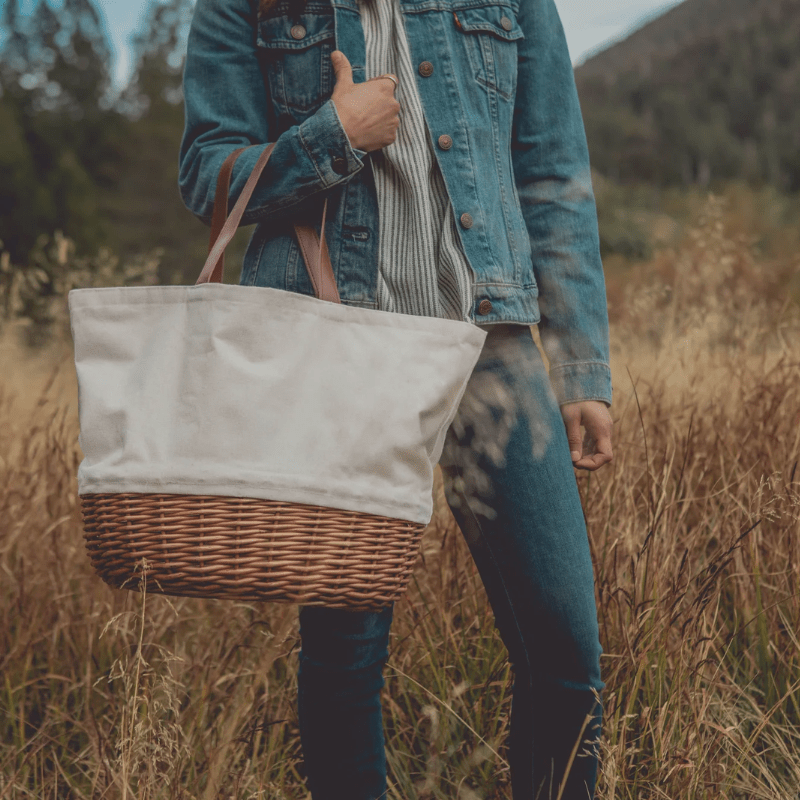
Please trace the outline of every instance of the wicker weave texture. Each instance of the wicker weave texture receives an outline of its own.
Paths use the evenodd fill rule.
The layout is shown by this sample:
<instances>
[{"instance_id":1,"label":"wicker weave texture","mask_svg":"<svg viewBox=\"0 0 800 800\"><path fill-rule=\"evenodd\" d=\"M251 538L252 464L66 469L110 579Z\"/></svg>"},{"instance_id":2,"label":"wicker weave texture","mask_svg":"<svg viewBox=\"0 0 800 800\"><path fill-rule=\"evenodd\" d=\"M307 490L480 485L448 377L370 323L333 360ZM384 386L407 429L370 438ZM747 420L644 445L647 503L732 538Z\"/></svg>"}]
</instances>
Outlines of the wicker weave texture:
<instances>
[{"instance_id":1,"label":"wicker weave texture","mask_svg":"<svg viewBox=\"0 0 800 800\"><path fill-rule=\"evenodd\" d=\"M404 596L417 558L424 525L403 520L324 507L251 498L174 494L109 493L80 495L86 545L93 567L107 584L141 590L141 559L147 559L146 591L170 595L316 605L355 610L379 610Z\"/></svg>"}]
</instances>

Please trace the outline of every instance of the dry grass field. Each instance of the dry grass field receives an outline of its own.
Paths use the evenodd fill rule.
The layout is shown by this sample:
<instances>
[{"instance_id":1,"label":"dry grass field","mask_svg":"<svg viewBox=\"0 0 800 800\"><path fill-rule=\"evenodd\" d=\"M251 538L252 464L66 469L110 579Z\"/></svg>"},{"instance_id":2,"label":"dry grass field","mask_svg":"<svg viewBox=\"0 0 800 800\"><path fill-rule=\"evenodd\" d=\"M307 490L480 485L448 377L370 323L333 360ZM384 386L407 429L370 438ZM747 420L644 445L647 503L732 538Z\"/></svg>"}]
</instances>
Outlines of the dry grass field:
<instances>
[{"instance_id":1,"label":"dry grass field","mask_svg":"<svg viewBox=\"0 0 800 800\"><path fill-rule=\"evenodd\" d=\"M800 796L800 508L800 257L763 255L752 249L747 220L729 215L713 197L680 243L625 273L608 275L614 385L615 459L595 474L576 470L594 556L606 696L598 800L797 800ZM161 597L111 589L94 576L84 551L77 491L77 390L68 343L30 356L6 335L0 364L0 798L306 800L296 710L297 606ZM437 469L436 508L408 594L396 607L383 699L391 800L511 800L506 745L512 674L479 578L444 499Z\"/></svg>"}]
</instances>

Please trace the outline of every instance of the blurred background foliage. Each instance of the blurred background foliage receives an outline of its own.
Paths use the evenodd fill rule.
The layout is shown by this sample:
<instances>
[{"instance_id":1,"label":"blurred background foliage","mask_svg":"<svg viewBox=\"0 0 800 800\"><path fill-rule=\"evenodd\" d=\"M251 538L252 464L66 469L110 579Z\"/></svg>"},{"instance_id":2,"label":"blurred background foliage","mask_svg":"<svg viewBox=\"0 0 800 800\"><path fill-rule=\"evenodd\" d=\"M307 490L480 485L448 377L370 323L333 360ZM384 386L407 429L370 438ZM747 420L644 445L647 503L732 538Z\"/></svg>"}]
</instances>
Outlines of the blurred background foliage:
<instances>
[{"instance_id":1,"label":"blurred background foliage","mask_svg":"<svg viewBox=\"0 0 800 800\"><path fill-rule=\"evenodd\" d=\"M39 0L32 13L17 0L7 0L0 11L4 37L0 60L0 241L12 264L29 265L40 257L57 231L70 239L79 255L94 255L106 247L123 263L158 253L158 281L164 283L194 282L206 257L208 229L183 206L177 190L178 151L183 125L182 86L183 54L193 7L193 0L152 0L134 43L135 70L132 79L120 93L112 92L110 45L94 0L63 0L58 10ZM234 258L243 248L242 235L232 245Z\"/></svg>"},{"instance_id":2,"label":"blurred background foliage","mask_svg":"<svg viewBox=\"0 0 800 800\"><path fill-rule=\"evenodd\" d=\"M756 251L784 262L797 252L800 199L800 4L795 0L687 0L575 69L590 149L604 263L611 284L663 248L678 245L711 191L726 198L727 226L749 236ZM120 276L134 263L156 264L155 279L161 283L193 283L205 259L208 229L184 208L177 189L178 153L183 124L181 75L193 0L152 0L135 40L133 77L121 92L112 91L110 44L95 0L62 0L57 10L45 0L28 3L23 14L21 0L4 0L0 14L0 245L7 273L40 270L17 285L55 287L58 261L46 255L64 247L56 237L67 237L71 254L67 261L116 259ZM240 230L229 249L225 280L235 282L251 228ZM51 266L48 280L42 279L43 262ZM0 306L14 305L7 297Z\"/></svg>"}]
</instances>

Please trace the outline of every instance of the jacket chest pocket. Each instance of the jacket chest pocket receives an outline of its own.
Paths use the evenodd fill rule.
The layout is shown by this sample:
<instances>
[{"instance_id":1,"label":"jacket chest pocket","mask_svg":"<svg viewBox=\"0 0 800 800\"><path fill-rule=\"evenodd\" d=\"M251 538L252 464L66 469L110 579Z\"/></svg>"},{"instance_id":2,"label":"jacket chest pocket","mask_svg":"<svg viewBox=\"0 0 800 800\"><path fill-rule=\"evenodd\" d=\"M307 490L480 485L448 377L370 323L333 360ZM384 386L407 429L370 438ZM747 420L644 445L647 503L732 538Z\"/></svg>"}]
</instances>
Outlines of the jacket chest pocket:
<instances>
[{"instance_id":1,"label":"jacket chest pocket","mask_svg":"<svg viewBox=\"0 0 800 800\"><path fill-rule=\"evenodd\" d=\"M274 17L259 20L257 42L268 87L277 114L288 114L299 123L316 111L332 93L334 84L334 74L330 56L335 48L334 18L332 13L308 13L301 15L299 24L295 24L287 17Z\"/></svg>"},{"instance_id":2,"label":"jacket chest pocket","mask_svg":"<svg viewBox=\"0 0 800 800\"><path fill-rule=\"evenodd\" d=\"M516 89L517 69L517 42L525 38L512 7L500 5L487 5L479 7L459 7L454 3L453 14L455 27L461 33L476 80L486 88L495 91L508 100L513 100Z\"/></svg>"}]
</instances>

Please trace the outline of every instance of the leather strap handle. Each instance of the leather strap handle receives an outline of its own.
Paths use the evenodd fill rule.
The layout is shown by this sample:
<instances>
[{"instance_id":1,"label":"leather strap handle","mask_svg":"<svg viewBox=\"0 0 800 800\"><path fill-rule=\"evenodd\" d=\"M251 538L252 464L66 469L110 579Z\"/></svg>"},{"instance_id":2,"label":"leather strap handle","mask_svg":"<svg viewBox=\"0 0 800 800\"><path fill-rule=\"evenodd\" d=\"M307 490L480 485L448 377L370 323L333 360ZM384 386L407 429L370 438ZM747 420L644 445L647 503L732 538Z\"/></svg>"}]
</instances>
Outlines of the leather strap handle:
<instances>
[{"instance_id":1,"label":"leather strap handle","mask_svg":"<svg viewBox=\"0 0 800 800\"><path fill-rule=\"evenodd\" d=\"M230 180L234 163L238 157L247 147L240 148L232 152L225 160L218 176L209 245L209 255L196 284L211 282L222 282L224 262L224 251L238 228L246 207L276 143L270 143L262 152L230 215L225 219L227 208ZM296 223L294 227L302 254L316 297L331 302L341 303L324 235L327 204L327 196L323 208L320 239L312 226ZM316 248L318 258L312 259Z\"/></svg>"},{"instance_id":2,"label":"leather strap handle","mask_svg":"<svg viewBox=\"0 0 800 800\"><path fill-rule=\"evenodd\" d=\"M241 147L230 154L226 159L219 173L215 193L215 198L208 251L210 253L221 231L227 216L227 210L230 182L233 166L239 155L247 148ZM224 267L224 252L222 252L208 282L222 282Z\"/></svg>"},{"instance_id":3,"label":"leather strap handle","mask_svg":"<svg viewBox=\"0 0 800 800\"><path fill-rule=\"evenodd\" d=\"M317 235L315 229L311 226L297 223L293 226L297 237L300 250L316 296L321 299L339 303L341 302L324 234L324 230L327 207L327 196L323 206L321 226L321 239ZM316 260L313 256L316 249Z\"/></svg>"}]
</instances>

